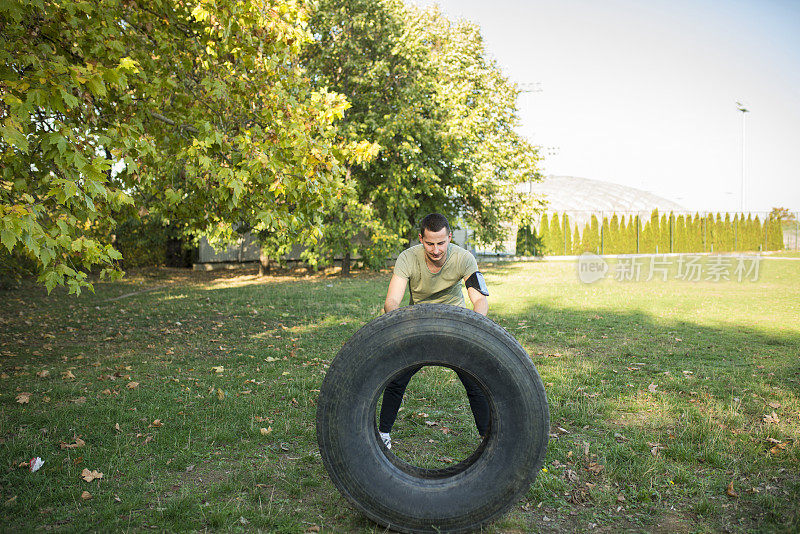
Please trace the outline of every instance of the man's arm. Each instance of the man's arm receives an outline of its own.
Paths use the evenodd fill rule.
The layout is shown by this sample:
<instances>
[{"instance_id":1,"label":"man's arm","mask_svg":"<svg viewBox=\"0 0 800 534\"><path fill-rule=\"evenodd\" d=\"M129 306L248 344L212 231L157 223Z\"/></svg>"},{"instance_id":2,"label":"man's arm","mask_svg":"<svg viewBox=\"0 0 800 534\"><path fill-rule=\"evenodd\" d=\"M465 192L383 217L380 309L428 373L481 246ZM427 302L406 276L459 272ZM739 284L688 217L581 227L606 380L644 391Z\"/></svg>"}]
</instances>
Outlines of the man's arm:
<instances>
[{"instance_id":1,"label":"man's arm","mask_svg":"<svg viewBox=\"0 0 800 534\"><path fill-rule=\"evenodd\" d=\"M473 305L473 310L478 313L485 316L488 314L488 301L486 297L476 289L472 287L467 288L468 295Z\"/></svg>"},{"instance_id":2,"label":"man's arm","mask_svg":"<svg viewBox=\"0 0 800 534\"><path fill-rule=\"evenodd\" d=\"M397 275L393 274L390 281L384 305L384 312L387 313L398 308L404 296L407 286L408 280Z\"/></svg>"}]
</instances>

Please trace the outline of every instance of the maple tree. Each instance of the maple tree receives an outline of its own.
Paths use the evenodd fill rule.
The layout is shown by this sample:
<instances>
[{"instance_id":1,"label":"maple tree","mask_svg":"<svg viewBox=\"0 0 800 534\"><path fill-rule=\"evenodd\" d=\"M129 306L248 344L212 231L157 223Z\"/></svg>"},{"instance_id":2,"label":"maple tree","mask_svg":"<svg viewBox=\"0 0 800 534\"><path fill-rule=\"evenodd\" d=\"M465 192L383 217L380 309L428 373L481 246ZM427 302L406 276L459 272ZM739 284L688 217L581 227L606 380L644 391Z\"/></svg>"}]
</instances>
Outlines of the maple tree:
<instances>
[{"instance_id":1,"label":"maple tree","mask_svg":"<svg viewBox=\"0 0 800 534\"><path fill-rule=\"evenodd\" d=\"M156 0L143 3L127 0L11 0L0 4L0 228L0 237L6 253L25 257L34 263L47 290L65 283L73 293L90 286L86 272L99 266L102 276L120 276L119 253L110 243L117 214L141 207L180 223L183 228L221 238L249 230L264 238L280 234L282 241L318 235L318 219L340 189L343 157L365 150L336 143L332 126L349 105L341 95L314 88L298 62L300 50L311 38L305 23L309 11L303 0L271 1L205 0L189 3L177 0Z\"/></svg>"}]
</instances>

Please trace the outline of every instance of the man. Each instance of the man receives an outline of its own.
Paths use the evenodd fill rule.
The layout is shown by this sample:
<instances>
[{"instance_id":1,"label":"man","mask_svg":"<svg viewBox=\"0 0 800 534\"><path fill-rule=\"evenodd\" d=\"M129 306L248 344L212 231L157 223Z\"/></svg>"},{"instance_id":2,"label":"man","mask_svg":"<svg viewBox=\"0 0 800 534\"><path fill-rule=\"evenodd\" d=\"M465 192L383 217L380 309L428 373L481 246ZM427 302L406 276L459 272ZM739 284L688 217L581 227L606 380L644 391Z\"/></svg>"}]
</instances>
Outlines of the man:
<instances>
[{"instance_id":1,"label":"man","mask_svg":"<svg viewBox=\"0 0 800 534\"><path fill-rule=\"evenodd\" d=\"M477 262L471 253L452 243L452 232L446 217L434 212L421 220L419 232L420 244L405 250L398 257L388 289L384 307L386 313L398 308L408 286L410 293L410 304L427 303L441 303L465 307L460 281L464 281L475 312L486 316L488 312L488 291L482 275L478 270ZM388 384L385 388L380 416L379 433L387 448L391 448L390 432L397 415L407 384L420 367L409 370ZM474 380L460 371L456 371L465 388L479 434L484 437L489 428L489 406L480 388Z\"/></svg>"}]
</instances>

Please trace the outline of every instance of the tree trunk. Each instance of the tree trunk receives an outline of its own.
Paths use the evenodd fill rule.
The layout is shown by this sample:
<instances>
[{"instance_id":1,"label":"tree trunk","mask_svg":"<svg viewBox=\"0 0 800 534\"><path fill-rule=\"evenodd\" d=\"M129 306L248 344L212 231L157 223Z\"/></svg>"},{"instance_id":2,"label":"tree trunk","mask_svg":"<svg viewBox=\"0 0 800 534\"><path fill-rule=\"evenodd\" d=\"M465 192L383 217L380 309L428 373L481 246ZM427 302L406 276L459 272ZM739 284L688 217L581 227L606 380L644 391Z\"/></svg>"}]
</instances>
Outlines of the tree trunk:
<instances>
[{"instance_id":1,"label":"tree trunk","mask_svg":"<svg viewBox=\"0 0 800 534\"><path fill-rule=\"evenodd\" d=\"M268 256L261 250L259 258L259 276L264 276L270 274L270 261Z\"/></svg>"},{"instance_id":2,"label":"tree trunk","mask_svg":"<svg viewBox=\"0 0 800 534\"><path fill-rule=\"evenodd\" d=\"M341 275L346 277L350 275L351 254L348 252L342 257L342 264Z\"/></svg>"}]
</instances>

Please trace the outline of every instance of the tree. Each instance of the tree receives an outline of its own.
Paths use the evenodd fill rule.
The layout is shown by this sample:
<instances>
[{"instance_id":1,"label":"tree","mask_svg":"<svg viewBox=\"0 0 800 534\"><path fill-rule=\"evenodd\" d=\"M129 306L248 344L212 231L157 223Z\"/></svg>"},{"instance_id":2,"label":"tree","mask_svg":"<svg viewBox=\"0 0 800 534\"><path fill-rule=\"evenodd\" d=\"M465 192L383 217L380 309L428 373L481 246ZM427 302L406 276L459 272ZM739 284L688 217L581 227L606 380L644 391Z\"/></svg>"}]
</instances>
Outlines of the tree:
<instances>
[{"instance_id":1,"label":"tree","mask_svg":"<svg viewBox=\"0 0 800 534\"><path fill-rule=\"evenodd\" d=\"M180 220L184 228L220 239L248 230L286 242L296 237L318 235L317 220L341 188L342 162L349 148L335 141L332 125L348 106L343 96L315 89L298 64L299 52L311 36L304 26L308 13L303 1L288 1L277 4L239 0L209 0L194 4L168 0L140 2L118 1L36 0L0 3L3 46L0 52L3 127L0 153L2 243L10 253L23 253L37 262L46 289L65 283L73 293L88 285L86 270L100 265L103 275L119 275L118 254L108 242L93 235L92 227L114 227L116 211L135 199L169 219Z\"/></svg>"},{"instance_id":2,"label":"tree","mask_svg":"<svg viewBox=\"0 0 800 534\"><path fill-rule=\"evenodd\" d=\"M374 160L351 164L349 169L357 201L364 205L397 237L414 239L417 220L423 215L436 210L456 221L466 222L474 231L473 237L478 244L495 243L503 234L502 222L519 213L518 222L533 220L532 202L513 192L513 184L536 178L536 151L513 131L516 124L516 90L502 75L494 63L487 60L478 29L466 23L453 24L436 10L424 11L405 6L400 0L322 0L310 23L316 39L303 58L318 83L347 96L352 105L337 131L347 143L366 138L379 150ZM515 205L527 208L515 211Z\"/></svg>"}]
</instances>

